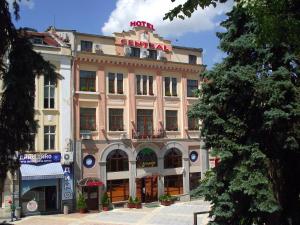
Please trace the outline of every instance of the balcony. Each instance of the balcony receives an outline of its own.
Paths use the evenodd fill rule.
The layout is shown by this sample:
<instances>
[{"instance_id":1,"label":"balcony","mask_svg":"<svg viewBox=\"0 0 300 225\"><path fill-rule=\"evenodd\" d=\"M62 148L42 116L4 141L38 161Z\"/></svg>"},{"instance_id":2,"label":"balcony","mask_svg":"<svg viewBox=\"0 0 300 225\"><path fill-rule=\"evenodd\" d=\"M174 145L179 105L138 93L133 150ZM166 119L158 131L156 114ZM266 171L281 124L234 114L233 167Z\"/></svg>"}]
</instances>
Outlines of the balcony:
<instances>
[{"instance_id":1,"label":"balcony","mask_svg":"<svg viewBox=\"0 0 300 225\"><path fill-rule=\"evenodd\" d=\"M157 130L147 131L143 131L139 132L141 131L132 130L132 139L157 139L164 138L166 135L164 130L163 129L159 129Z\"/></svg>"}]
</instances>

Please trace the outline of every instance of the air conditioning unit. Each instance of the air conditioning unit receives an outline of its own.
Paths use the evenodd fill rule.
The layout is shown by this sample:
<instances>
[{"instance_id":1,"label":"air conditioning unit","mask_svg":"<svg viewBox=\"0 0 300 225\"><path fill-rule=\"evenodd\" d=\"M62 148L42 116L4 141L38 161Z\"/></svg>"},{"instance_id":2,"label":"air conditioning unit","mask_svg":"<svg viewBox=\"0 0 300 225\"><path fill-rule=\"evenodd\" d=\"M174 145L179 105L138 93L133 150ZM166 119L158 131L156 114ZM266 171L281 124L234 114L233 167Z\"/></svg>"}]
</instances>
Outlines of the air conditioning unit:
<instances>
[{"instance_id":1,"label":"air conditioning unit","mask_svg":"<svg viewBox=\"0 0 300 225\"><path fill-rule=\"evenodd\" d=\"M142 58L147 58L149 55L149 51L146 49L141 49L140 56Z\"/></svg>"},{"instance_id":2,"label":"air conditioning unit","mask_svg":"<svg viewBox=\"0 0 300 225\"><path fill-rule=\"evenodd\" d=\"M124 49L124 55L126 56L130 56L131 54L131 48L127 46L125 46Z\"/></svg>"},{"instance_id":3,"label":"air conditioning unit","mask_svg":"<svg viewBox=\"0 0 300 225\"><path fill-rule=\"evenodd\" d=\"M91 139L91 131L87 130L81 130L80 133L81 139L84 140Z\"/></svg>"},{"instance_id":4,"label":"air conditioning unit","mask_svg":"<svg viewBox=\"0 0 300 225\"><path fill-rule=\"evenodd\" d=\"M97 54L103 54L102 46L99 44L95 44L94 47L94 52Z\"/></svg>"},{"instance_id":5,"label":"air conditioning unit","mask_svg":"<svg viewBox=\"0 0 300 225\"><path fill-rule=\"evenodd\" d=\"M66 165L68 165L72 163L73 163L73 152L66 152L62 153L62 163Z\"/></svg>"}]
</instances>

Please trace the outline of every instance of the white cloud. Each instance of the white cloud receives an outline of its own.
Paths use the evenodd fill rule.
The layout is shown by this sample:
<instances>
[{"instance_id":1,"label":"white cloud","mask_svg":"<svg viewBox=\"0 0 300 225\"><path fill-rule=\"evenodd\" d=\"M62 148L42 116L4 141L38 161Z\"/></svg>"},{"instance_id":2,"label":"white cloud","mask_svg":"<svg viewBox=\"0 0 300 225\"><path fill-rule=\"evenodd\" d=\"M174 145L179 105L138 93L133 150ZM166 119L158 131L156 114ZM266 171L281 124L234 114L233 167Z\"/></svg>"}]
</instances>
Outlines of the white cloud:
<instances>
[{"instance_id":1,"label":"white cloud","mask_svg":"<svg viewBox=\"0 0 300 225\"><path fill-rule=\"evenodd\" d=\"M33 9L34 7L34 1L32 0L17 0L18 4L19 2L20 7L24 6L30 9ZM12 7L12 3L16 0L7 0L8 4L9 2L10 7Z\"/></svg>"},{"instance_id":2,"label":"white cloud","mask_svg":"<svg viewBox=\"0 0 300 225\"><path fill-rule=\"evenodd\" d=\"M163 21L164 14L176 6L185 2L185 0L176 0L174 4L169 0L118 0L116 4L116 8L112 11L108 20L102 28L103 35L110 35L115 32L119 32L123 30L130 30L129 22L137 20L150 22L154 25L156 32L163 36L180 36L187 32L195 32L211 30L215 28L216 26L217 17L223 14L231 9L233 4L232 0L231 0L224 4L220 4L215 8L212 6L203 10L199 9L193 14L191 18L187 18L183 20L177 18L172 21L167 20Z\"/></svg>"}]
</instances>

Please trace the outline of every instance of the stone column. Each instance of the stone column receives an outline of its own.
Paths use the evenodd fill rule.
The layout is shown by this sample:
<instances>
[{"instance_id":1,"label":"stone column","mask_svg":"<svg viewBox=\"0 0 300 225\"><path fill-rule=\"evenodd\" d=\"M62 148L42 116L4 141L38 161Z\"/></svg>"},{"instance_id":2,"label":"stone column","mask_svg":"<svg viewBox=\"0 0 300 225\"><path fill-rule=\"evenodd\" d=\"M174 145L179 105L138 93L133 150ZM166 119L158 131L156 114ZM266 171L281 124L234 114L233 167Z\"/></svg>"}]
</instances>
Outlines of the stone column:
<instances>
[{"instance_id":1,"label":"stone column","mask_svg":"<svg viewBox=\"0 0 300 225\"><path fill-rule=\"evenodd\" d=\"M205 145L205 144L202 139L200 143L200 149L201 165L201 178L202 180L205 176L206 171L209 169L209 155L208 150Z\"/></svg>"},{"instance_id":2,"label":"stone column","mask_svg":"<svg viewBox=\"0 0 300 225\"><path fill-rule=\"evenodd\" d=\"M130 176L129 181L129 185L130 197L131 195L134 199L136 196L136 161L130 161L129 164L129 170Z\"/></svg>"},{"instance_id":3,"label":"stone column","mask_svg":"<svg viewBox=\"0 0 300 225\"><path fill-rule=\"evenodd\" d=\"M97 111L98 129L98 138L101 139L105 139L106 129L106 108L107 110L106 103L106 83L105 72L103 67L99 67L97 71L98 85L98 87L97 87L100 94Z\"/></svg>"},{"instance_id":4,"label":"stone column","mask_svg":"<svg viewBox=\"0 0 300 225\"><path fill-rule=\"evenodd\" d=\"M187 134L186 131L188 128L188 121L187 114L188 110L187 103L187 76L186 74L182 74L181 83L181 96L182 94L181 101L181 107L182 113L181 111L182 127L182 138L187 138Z\"/></svg>"},{"instance_id":5,"label":"stone column","mask_svg":"<svg viewBox=\"0 0 300 225\"><path fill-rule=\"evenodd\" d=\"M189 194L190 192L190 180L189 176L190 172L189 162L189 158L187 157L188 158L183 158L183 194L185 195L183 200L190 200Z\"/></svg>"},{"instance_id":6,"label":"stone column","mask_svg":"<svg viewBox=\"0 0 300 225\"><path fill-rule=\"evenodd\" d=\"M133 68L129 68L128 77L128 94L129 92L128 99L129 118L129 137L131 140L132 136L132 130L134 130L136 126L136 106L135 89L136 91L135 82L135 75L134 70Z\"/></svg>"},{"instance_id":7,"label":"stone column","mask_svg":"<svg viewBox=\"0 0 300 225\"><path fill-rule=\"evenodd\" d=\"M164 129L164 124L163 126L164 120L164 115L163 110L164 112L163 103L163 81L161 73L161 71L157 71L156 75L156 79L157 95L156 107L157 111L157 118L158 124L157 129Z\"/></svg>"},{"instance_id":8,"label":"stone column","mask_svg":"<svg viewBox=\"0 0 300 225\"><path fill-rule=\"evenodd\" d=\"M99 187L99 201L98 199L99 203L97 204L99 204L99 208L100 210L102 206L101 201L101 199L103 194L107 189L107 176L106 167L106 163L105 161L101 161L100 163L99 161L100 169L100 181L102 181L104 185L101 189L101 187Z\"/></svg>"},{"instance_id":9,"label":"stone column","mask_svg":"<svg viewBox=\"0 0 300 225\"><path fill-rule=\"evenodd\" d=\"M158 198L159 196L164 194L164 178L163 176L159 176L158 179ZM163 157L158 157L158 171L162 171L160 172L164 171L164 162Z\"/></svg>"}]
</instances>

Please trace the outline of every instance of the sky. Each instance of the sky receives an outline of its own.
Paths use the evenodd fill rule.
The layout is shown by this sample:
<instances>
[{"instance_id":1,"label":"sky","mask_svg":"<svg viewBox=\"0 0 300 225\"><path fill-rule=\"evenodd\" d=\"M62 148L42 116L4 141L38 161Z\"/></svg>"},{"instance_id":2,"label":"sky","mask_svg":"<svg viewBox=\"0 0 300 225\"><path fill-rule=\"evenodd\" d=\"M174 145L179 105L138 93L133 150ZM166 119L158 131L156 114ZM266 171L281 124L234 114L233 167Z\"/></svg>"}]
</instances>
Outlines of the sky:
<instances>
[{"instance_id":1,"label":"sky","mask_svg":"<svg viewBox=\"0 0 300 225\"><path fill-rule=\"evenodd\" d=\"M219 4L216 8L210 7L204 10L200 9L189 18L184 20L178 19L171 21L163 20L164 14L174 7L181 3L185 2L185 0L177 0L173 3L169 0L28 0L21 0L20 20L14 22L17 27L30 27L42 31L46 30L49 26L54 26L61 29L70 29L85 33L107 35L113 35L113 32L119 32L130 29L129 22L137 20L151 22L154 26L155 30L158 34L166 39L171 41L173 45L199 48L203 48L204 60L204 64L211 68L216 63L221 61L225 54L218 49L219 41L216 35L216 31L225 31L219 24L225 17L225 13L229 11L233 4L231 0L224 4Z\"/></svg>"}]
</instances>

